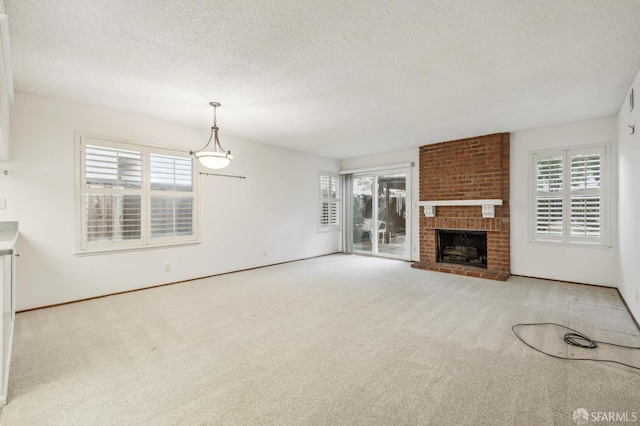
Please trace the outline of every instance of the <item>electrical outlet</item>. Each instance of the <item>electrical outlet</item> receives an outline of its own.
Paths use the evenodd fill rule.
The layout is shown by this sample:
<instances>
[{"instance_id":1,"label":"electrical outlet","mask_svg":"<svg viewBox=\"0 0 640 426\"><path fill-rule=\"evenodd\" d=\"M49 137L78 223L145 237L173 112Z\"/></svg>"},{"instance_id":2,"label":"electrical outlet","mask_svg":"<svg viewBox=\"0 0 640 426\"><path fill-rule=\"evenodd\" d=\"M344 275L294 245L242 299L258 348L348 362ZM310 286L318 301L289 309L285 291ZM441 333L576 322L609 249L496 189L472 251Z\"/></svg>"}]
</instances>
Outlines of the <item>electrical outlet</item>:
<instances>
[{"instance_id":1,"label":"electrical outlet","mask_svg":"<svg viewBox=\"0 0 640 426\"><path fill-rule=\"evenodd\" d=\"M640 304L640 290L636 290L635 299L636 297L636 302L639 302Z\"/></svg>"},{"instance_id":2,"label":"electrical outlet","mask_svg":"<svg viewBox=\"0 0 640 426\"><path fill-rule=\"evenodd\" d=\"M164 268L165 272L169 272L171 270L171 266L170 263L166 263L164 266Z\"/></svg>"},{"instance_id":3,"label":"electrical outlet","mask_svg":"<svg viewBox=\"0 0 640 426\"><path fill-rule=\"evenodd\" d=\"M263 253L263 257L267 257L267 250L264 250Z\"/></svg>"}]
</instances>

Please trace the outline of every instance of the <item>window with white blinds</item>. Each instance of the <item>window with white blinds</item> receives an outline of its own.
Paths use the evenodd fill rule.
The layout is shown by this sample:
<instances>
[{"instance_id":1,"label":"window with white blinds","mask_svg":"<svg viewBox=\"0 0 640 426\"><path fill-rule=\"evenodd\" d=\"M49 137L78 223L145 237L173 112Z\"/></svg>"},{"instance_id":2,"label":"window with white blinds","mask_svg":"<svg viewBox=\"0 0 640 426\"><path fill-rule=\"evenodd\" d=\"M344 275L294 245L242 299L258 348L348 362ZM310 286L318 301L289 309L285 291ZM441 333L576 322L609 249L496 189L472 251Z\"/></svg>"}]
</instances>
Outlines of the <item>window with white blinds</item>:
<instances>
[{"instance_id":1,"label":"window with white blinds","mask_svg":"<svg viewBox=\"0 0 640 426\"><path fill-rule=\"evenodd\" d=\"M83 136L79 136L77 154L79 183L79 242L80 252L103 251L197 241L196 219L196 192L193 161L188 154L180 152Z\"/></svg>"},{"instance_id":2,"label":"window with white blinds","mask_svg":"<svg viewBox=\"0 0 640 426\"><path fill-rule=\"evenodd\" d=\"M606 160L606 146L582 148L532 153L535 181L533 239L540 241L555 241L577 243L605 244L607 240L605 216L605 201L606 197L604 181Z\"/></svg>"},{"instance_id":3,"label":"window with white blinds","mask_svg":"<svg viewBox=\"0 0 640 426\"><path fill-rule=\"evenodd\" d=\"M324 174L320 174L320 210L319 231L340 230L340 177L336 175Z\"/></svg>"},{"instance_id":4,"label":"window with white blinds","mask_svg":"<svg viewBox=\"0 0 640 426\"><path fill-rule=\"evenodd\" d=\"M150 205L150 216L151 220L150 233L152 239L162 239L193 235L194 202L193 189L193 164L191 158L155 154L151 153L150 158L150 188L151 192Z\"/></svg>"}]
</instances>

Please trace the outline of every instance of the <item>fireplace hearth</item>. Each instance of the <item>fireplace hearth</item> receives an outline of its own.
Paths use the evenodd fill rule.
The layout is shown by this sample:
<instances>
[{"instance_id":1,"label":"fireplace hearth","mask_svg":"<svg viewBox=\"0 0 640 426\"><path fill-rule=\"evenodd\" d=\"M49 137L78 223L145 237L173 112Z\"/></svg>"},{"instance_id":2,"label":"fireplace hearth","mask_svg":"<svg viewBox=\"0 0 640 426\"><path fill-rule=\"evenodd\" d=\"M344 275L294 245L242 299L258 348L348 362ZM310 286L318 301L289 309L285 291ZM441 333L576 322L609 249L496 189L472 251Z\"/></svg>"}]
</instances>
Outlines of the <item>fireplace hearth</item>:
<instances>
[{"instance_id":1,"label":"fireplace hearth","mask_svg":"<svg viewBox=\"0 0 640 426\"><path fill-rule=\"evenodd\" d=\"M459 264L487 268L487 233L483 231L453 230L437 230L437 262Z\"/></svg>"}]
</instances>

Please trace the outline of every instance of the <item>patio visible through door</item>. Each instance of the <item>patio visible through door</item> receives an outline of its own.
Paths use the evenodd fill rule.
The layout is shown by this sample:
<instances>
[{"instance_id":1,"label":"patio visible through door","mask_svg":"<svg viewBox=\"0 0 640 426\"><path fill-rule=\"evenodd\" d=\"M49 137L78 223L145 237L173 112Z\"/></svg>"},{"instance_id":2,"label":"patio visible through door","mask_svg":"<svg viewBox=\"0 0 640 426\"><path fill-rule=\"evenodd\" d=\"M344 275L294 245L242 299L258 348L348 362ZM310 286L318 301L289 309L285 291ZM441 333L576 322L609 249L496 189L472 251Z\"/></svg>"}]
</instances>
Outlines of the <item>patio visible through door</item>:
<instances>
[{"instance_id":1,"label":"patio visible through door","mask_svg":"<svg viewBox=\"0 0 640 426\"><path fill-rule=\"evenodd\" d=\"M407 202L408 198L407 172L401 171L386 172L353 175L353 209L352 213L353 229L353 253L369 254L406 259L410 259L410 251L409 230L406 224L410 223L408 216L410 212L410 207Z\"/></svg>"}]
</instances>

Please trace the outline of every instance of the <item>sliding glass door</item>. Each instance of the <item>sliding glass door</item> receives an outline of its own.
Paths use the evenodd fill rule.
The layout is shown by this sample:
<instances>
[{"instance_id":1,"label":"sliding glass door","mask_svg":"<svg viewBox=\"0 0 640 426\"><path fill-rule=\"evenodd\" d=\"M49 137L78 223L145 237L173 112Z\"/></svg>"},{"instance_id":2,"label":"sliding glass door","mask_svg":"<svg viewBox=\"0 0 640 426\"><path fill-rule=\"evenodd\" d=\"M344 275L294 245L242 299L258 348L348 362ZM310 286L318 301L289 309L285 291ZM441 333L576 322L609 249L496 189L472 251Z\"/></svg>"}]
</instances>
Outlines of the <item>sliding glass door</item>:
<instances>
[{"instance_id":1,"label":"sliding glass door","mask_svg":"<svg viewBox=\"0 0 640 426\"><path fill-rule=\"evenodd\" d=\"M363 175L359 176L354 176L353 181L353 251L363 253L373 253L373 240L371 232L373 228L373 184L374 180L372 175Z\"/></svg>"},{"instance_id":2,"label":"sliding glass door","mask_svg":"<svg viewBox=\"0 0 640 426\"><path fill-rule=\"evenodd\" d=\"M352 219L352 245L354 253L368 254L405 259L410 259L410 241L409 234L410 215L409 188L408 181L409 171L383 171L383 172L354 175L352 180L353 184L352 191L353 200Z\"/></svg>"}]
</instances>

